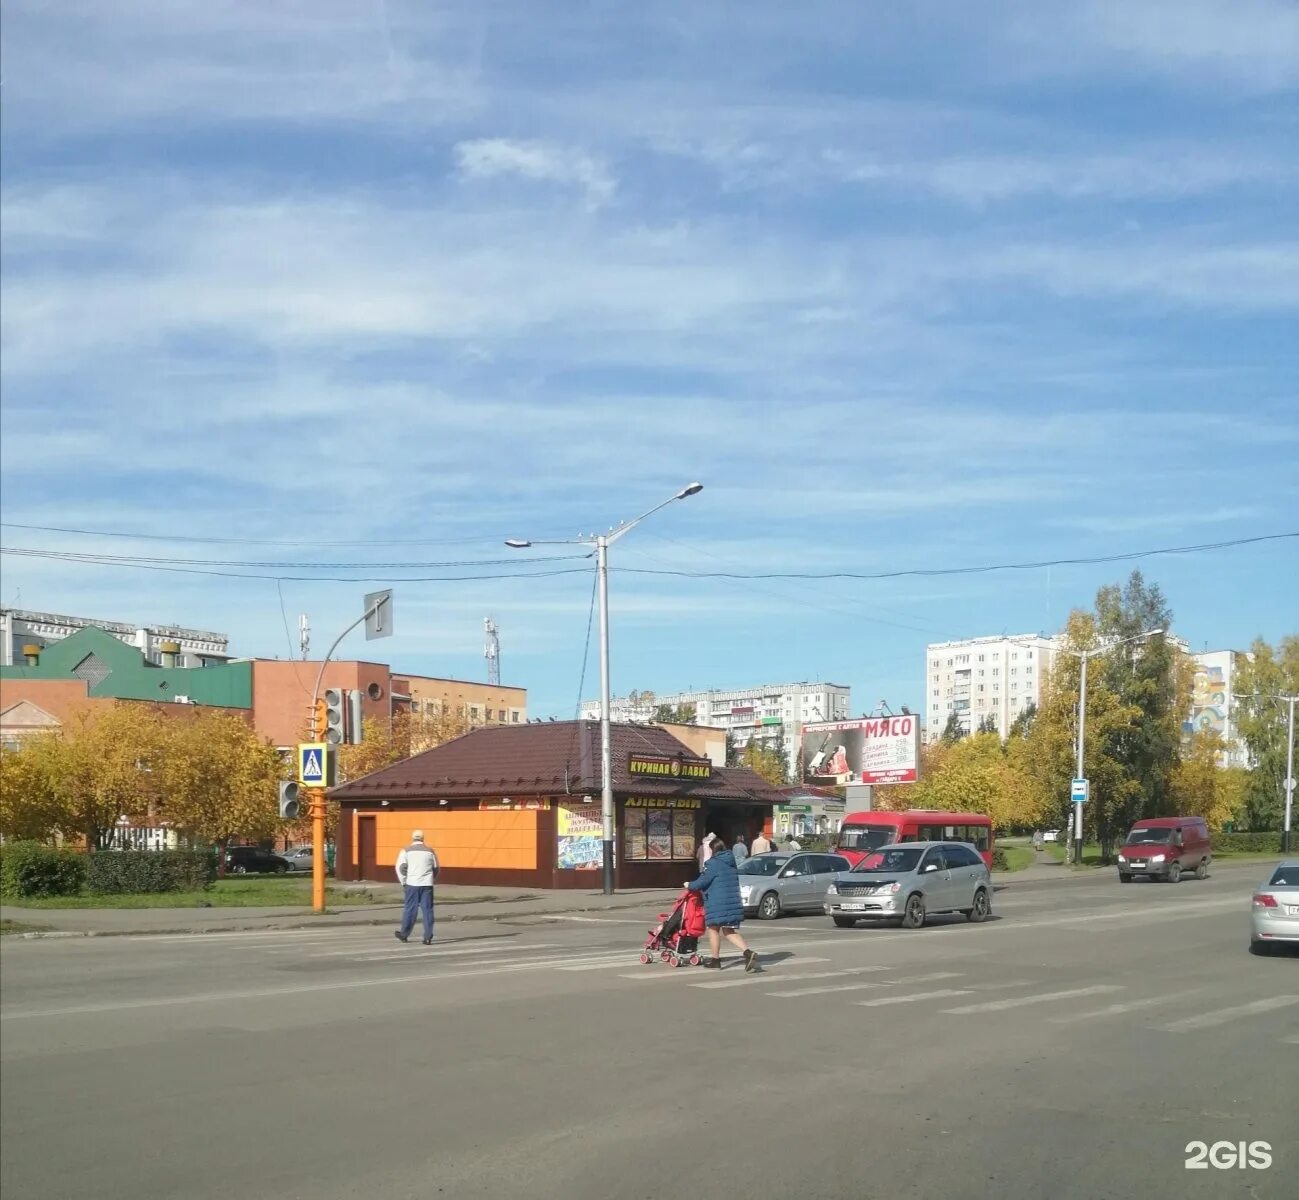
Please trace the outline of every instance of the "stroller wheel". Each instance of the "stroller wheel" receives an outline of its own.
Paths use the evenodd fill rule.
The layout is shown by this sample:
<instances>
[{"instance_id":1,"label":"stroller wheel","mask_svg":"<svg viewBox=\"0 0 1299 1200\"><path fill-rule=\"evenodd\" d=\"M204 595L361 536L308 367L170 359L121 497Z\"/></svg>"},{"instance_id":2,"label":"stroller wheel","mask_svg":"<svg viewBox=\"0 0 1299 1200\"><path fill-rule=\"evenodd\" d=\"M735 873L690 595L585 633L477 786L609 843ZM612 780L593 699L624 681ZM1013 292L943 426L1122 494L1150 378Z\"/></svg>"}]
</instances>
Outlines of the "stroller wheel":
<instances>
[{"instance_id":1,"label":"stroller wheel","mask_svg":"<svg viewBox=\"0 0 1299 1200\"><path fill-rule=\"evenodd\" d=\"M702 961L702 957L697 954L692 954L689 959L689 964L693 967L697 967L701 965Z\"/></svg>"},{"instance_id":2,"label":"stroller wheel","mask_svg":"<svg viewBox=\"0 0 1299 1200\"><path fill-rule=\"evenodd\" d=\"M663 950L661 953L661 959L666 962L670 962L672 959L672 952L669 950Z\"/></svg>"},{"instance_id":3,"label":"stroller wheel","mask_svg":"<svg viewBox=\"0 0 1299 1200\"><path fill-rule=\"evenodd\" d=\"M650 955L646 952L642 952L639 957L642 964L648 964L652 961Z\"/></svg>"},{"instance_id":4,"label":"stroller wheel","mask_svg":"<svg viewBox=\"0 0 1299 1200\"><path fill-rule=\"evenodd\" d=\"M669 965L674 968L678 968L682 966L683 961L679 956L674 956L669 959Z\"/></svg>"}]
</instances>

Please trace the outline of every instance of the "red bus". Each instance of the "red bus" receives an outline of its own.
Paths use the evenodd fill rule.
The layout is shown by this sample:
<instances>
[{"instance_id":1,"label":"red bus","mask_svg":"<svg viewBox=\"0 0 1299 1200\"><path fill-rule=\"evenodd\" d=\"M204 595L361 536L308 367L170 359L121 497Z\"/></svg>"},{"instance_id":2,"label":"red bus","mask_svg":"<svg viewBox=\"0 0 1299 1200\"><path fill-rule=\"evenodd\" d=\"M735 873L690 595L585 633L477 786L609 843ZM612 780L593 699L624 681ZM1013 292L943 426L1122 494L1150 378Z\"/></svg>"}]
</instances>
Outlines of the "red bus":
<instances>
[{"instance_id":1,"label":"red bus","mask_svg":"<svg viewBox=\"0 0 1299 1200\"><path fill-rule=\"evenodd\" d=\"M847 814L838 835L836 851L855 865L870 852L884 845L912 841L957 841L971 844L978 850L987 865L991 868L994 843L994 836L990 818L984 814L948 812L922 809L897 812L871 811Z\"/></svg>"}]
</instances>

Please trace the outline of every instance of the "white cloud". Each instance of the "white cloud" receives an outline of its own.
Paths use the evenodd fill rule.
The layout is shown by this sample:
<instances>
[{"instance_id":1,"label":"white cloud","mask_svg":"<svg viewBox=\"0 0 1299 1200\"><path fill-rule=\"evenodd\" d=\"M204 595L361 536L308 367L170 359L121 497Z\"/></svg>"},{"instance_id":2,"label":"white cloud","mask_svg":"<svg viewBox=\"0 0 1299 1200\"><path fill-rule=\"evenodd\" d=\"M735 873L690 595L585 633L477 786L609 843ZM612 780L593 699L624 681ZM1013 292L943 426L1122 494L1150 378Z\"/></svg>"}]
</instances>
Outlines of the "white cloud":
<instances>
[{"instance_id":1,"label":"white cloud","mask_svg":"<svg viewBox=\"0 0 1299 1200\"><path fill-rule=\"evenodd\" d=\"M584 192L589 207L596 208L608 203L616 189L616 181L605 165L581 150L538 141L521 141L502 138L486 138L460 142L454 149L462 176L469 179L487 179L516 176L529 181L573 185Z\"/></svg>"}]
</instances>

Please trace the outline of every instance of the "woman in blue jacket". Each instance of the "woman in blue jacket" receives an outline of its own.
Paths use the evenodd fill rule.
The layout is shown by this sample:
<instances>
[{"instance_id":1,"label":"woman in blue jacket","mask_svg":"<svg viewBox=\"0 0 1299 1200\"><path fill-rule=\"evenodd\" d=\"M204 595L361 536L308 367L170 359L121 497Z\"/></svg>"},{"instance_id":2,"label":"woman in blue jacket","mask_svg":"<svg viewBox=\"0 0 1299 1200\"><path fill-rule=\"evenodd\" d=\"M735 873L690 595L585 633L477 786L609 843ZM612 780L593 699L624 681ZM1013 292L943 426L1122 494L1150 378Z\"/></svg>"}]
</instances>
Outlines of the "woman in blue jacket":
<instances>
[{"instance_id":1,"label":"woman in blue jacket","mask_svg":"<svg viewBox=\"0 0 1299 1200\"><path fill-rule=\"evenodd\" d=\"M756 953L750 949L738 931L744 917L736 863L733 855L719 836L713 838L712 853L699 877L685 885L689 890L702 892L711 957L704 959L702 966L720 969L720 945L722 935L743 952L745 970L751 972L759 969Z\"/></svg>"}]
</instances>

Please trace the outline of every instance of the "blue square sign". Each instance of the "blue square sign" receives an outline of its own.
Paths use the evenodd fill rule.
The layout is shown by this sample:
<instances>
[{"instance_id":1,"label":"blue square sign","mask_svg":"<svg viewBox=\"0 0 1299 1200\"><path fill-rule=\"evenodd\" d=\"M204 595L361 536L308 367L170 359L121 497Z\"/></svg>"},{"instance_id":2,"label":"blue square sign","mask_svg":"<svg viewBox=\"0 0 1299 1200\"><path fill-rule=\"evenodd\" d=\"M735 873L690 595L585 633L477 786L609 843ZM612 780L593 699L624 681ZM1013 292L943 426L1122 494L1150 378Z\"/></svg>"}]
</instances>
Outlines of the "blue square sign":
<instances>
[{"instance_id":1,"label":"blue square sign","mask_svg":"<svg viewBox=\"0 0 1299 1200\"><path fill-rule=\"evenodd\" d=\"M1084 803L1088 801L1089 797L1089 781L1084 778L1076 778L1072 781L1071 790L1071 803Z\"/></svg>"},{"instance_id":2,"label":"blue square sign","mask_svg":"<svg viewBox=\"0 0 1299 1200\"><path fill-rule=\"evenodd\" d=\"M298 781L305 786L323 787L328 785L328 770L329 746L323 742L298 745Z\"/></svg>"}]
</instances>

